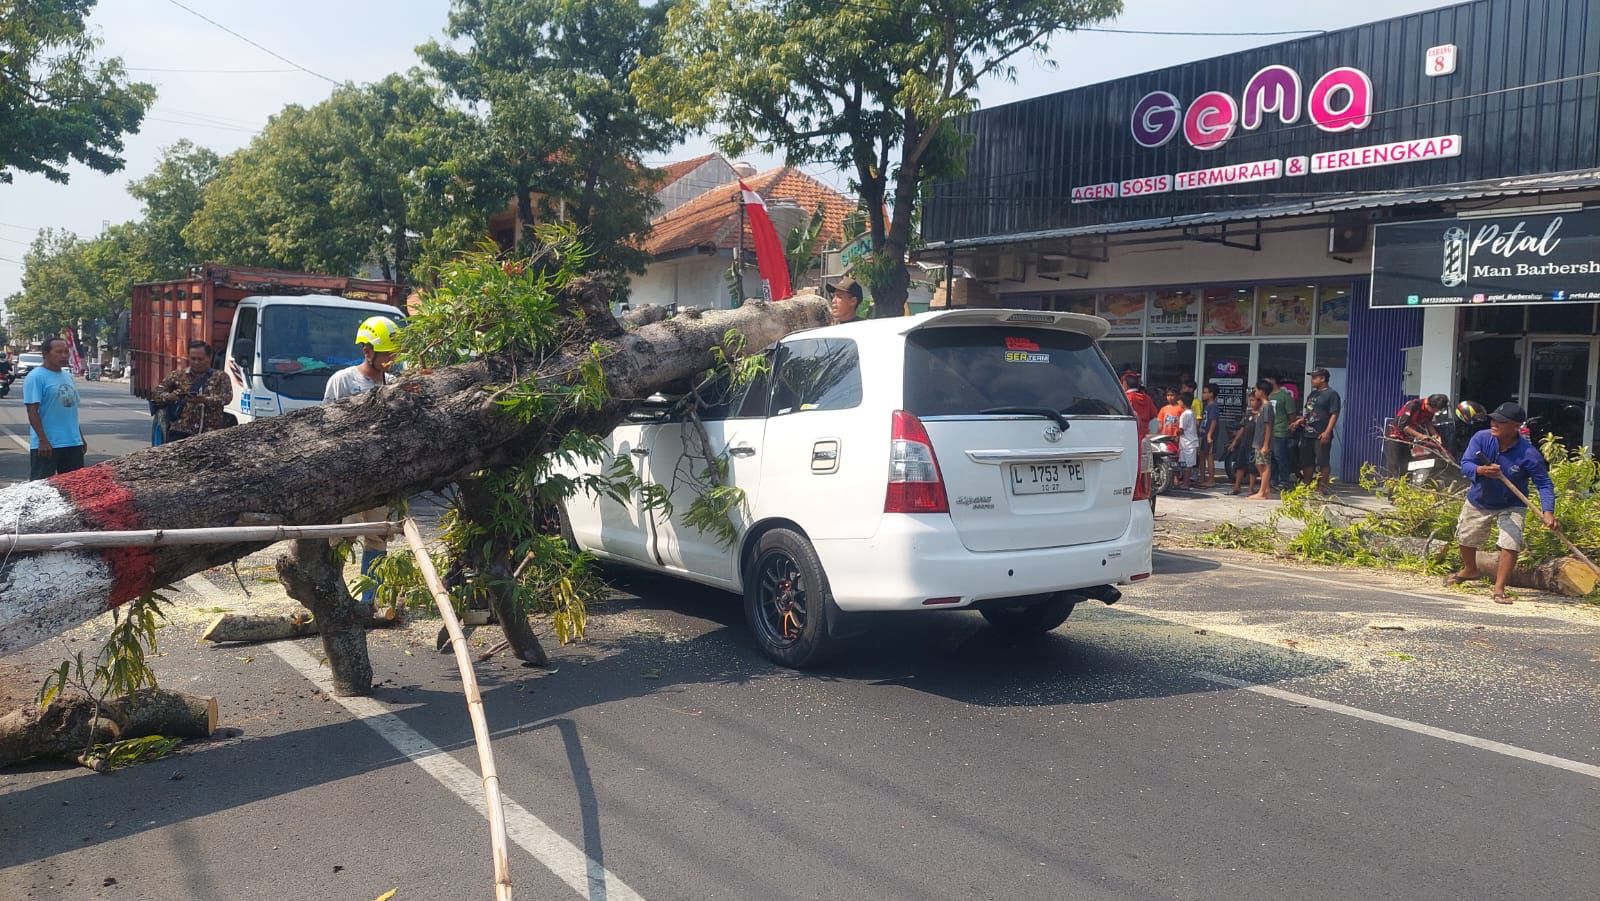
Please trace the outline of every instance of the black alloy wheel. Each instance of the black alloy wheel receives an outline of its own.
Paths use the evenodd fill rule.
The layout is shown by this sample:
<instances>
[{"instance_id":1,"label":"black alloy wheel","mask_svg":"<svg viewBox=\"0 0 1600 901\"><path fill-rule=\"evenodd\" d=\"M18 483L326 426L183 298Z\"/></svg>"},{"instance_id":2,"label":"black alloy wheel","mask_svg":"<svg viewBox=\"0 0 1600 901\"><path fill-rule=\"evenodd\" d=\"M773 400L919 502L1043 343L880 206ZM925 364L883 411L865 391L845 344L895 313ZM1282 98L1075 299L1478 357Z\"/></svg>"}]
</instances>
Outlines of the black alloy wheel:
<instances>
[{"instance_id":1,"label":"black alloy wheel","mask_svg":"<svg viewBox=\"0 0 1600 901\"><path fill-rule=\"evenodd\" d=\"M826 619L831 593L819 559L809 541L797 532L787 529L776 529L761 536L754 560L745 578L745 606L746 618L763 653L774 662L787 667L802 668L822 662L836 650L828 634Z\"/></svg>"}]
</instances>

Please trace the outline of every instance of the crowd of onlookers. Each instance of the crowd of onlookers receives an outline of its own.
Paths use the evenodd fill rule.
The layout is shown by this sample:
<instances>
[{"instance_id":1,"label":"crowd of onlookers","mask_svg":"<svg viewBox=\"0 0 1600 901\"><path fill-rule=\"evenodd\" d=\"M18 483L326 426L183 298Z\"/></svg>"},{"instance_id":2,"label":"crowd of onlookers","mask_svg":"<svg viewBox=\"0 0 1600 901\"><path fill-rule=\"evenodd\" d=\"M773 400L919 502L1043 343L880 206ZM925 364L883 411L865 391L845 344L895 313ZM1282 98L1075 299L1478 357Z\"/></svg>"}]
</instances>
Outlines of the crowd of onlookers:
<instances>
[{"instance_id":1,"label":"crowd of onlookers","mask_svg":"<svg viewBox=\"0 0 1600 901\"><path fill-rule=\"evenodd\" d=\"M1315 484L1319 492L1327 492L1331 476L1331 447L1341 411L1341 396L1328 385L1329 371L1320 368L1310 372L1311 388L1301 400L1292 385L1275 377L1263 377L1255 383L1237 423L1223 417L1215 382L1201 387L1186 373L1176 385L1163 388L1159 394L1162 405L1142 383L1137 369L1125 366L1121 376L1140 427L1141 441L1147 433L1161 433L1177 440L1178 456L1173 486L1194 489L1216 488L1218 466L1231 475L1231 494L1271 500L1275 491L1284 491L1300 483Z\"/></svg>"}]
</instances>

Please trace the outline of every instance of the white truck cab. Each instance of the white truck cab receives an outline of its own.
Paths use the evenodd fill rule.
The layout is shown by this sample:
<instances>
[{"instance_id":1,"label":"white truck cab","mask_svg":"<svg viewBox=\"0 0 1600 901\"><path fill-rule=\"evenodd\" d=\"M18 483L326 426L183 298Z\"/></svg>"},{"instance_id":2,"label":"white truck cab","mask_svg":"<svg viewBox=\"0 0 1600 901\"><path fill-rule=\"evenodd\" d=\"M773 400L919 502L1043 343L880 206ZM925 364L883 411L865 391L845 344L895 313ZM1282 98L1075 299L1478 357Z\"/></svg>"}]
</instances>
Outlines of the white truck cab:
<instances>
[{"instance_id":1,"label":"white truck cab","mask_svg":"<svg viewBox=\"0 0 1600 901\"><path fill-rule=\"evenodd\" d=\"M381 315L401 320L402 312L387 304L322 295L297 296L251 296L239 302L228 341L225 370L233 386L233 400L226 409L241 423L321 404L328 378L338 370L362 362L362 352L354 341L358 327L366 318Z\"/></svg>"}]
</instances>

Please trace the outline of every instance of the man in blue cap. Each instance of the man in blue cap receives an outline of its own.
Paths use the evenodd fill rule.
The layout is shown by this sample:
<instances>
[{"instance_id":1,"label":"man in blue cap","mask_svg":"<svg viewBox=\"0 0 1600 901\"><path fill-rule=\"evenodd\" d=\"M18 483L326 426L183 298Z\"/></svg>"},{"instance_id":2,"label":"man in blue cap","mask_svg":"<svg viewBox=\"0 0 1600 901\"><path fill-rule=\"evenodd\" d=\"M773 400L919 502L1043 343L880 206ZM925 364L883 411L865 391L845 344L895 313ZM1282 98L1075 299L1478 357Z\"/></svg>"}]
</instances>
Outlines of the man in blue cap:
<instances>
[{"instance_id":1,"label":"man in blue cap","mask_svg":"<svg viewBox=\"0 0 1600 901\"><path fill-rule=\"evenodd\" d=\"M1519 431L1527 416L1519 405L1507 401L1490 414L1490 427L1473 435L1461 460L1461 471L1472 482L1456 526L1463 568L1445 578L1447 586L1480 578L1476 553L1488 538L1491 525L1498 525L1500 552L1492 597L1496 603L1511 604L1505 590L1520 551L1524 549L1523 532L1526 507L1502 480L1502 476L1526 496L1530 480L1539 492L1542 522L1548 528L1555 528L1555 495L1547 464L1541 453Z\"/></svg>"}]
</instances>

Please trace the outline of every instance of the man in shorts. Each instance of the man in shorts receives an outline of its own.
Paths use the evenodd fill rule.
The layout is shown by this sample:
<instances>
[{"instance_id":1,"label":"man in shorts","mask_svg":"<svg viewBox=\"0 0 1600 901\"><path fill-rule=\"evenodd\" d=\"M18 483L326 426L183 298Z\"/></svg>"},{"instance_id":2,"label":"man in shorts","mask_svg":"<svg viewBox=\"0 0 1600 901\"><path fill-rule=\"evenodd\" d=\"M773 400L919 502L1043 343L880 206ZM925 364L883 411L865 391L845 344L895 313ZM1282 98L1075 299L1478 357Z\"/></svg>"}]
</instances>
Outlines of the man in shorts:
<instances>
[{"instance_id":1,"label":"man in shorts","mask_svg":"<svg viewBox=\"0 0 1600 901\"><path fill-rule=\"evenodd\" d=\"M1519 431L1526 417L1521 407L1508 401L1490 414L1491 426L1473 436L1461 461L1461 472L1473 481L1457 522L1457 537L1461 552L1462 568L1446 578L1447 586L1480 578L1476 552L1488 540L1491 526L1498 526L1500 552L1492 597L1496 603L1511 604L1505 590L1520 551L1524 549L1523 528L1527 508L1502 480L1502 476L1526 496L1530 480L1537 489L1541 506L1541 519L1546 528L1555 528L1555 492L1543 455Z\"/></svg>"}]
</instances>

